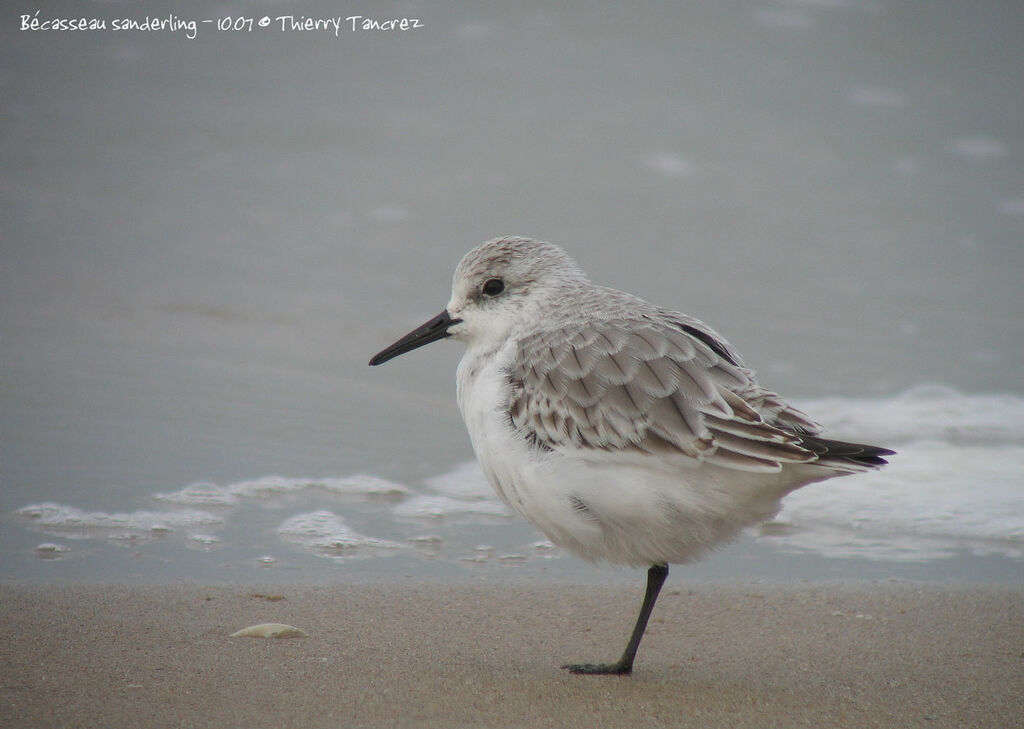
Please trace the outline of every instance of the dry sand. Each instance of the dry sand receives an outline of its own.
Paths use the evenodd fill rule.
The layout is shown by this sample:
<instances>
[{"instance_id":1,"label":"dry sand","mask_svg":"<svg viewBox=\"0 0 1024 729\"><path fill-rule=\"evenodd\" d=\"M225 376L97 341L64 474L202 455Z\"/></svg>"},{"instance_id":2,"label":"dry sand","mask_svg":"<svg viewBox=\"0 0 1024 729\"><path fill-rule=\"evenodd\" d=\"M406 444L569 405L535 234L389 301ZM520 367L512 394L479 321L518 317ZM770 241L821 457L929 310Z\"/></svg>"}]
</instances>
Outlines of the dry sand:
<instances>
[{"instance_id":1,"label":"dry sand","mask_svg":"<svg viewBox=\"0 0 1024 729\"><path fill-rule=\"evenodd\" d=\"M253 586L0 586L0 727L249 727L587 727L758 727L993 727L1021 727L1024 707L1024 590L895 584L783 586L744 585L665 588L631 677L576 677L558 669L562 661L616 659L628 634L640 596L641 584L609 587L508 583L257 588ZM303 629L308 637L285 639L229 638L234 631L259 622L283 622Z\"/></svg>"}]
</instances>

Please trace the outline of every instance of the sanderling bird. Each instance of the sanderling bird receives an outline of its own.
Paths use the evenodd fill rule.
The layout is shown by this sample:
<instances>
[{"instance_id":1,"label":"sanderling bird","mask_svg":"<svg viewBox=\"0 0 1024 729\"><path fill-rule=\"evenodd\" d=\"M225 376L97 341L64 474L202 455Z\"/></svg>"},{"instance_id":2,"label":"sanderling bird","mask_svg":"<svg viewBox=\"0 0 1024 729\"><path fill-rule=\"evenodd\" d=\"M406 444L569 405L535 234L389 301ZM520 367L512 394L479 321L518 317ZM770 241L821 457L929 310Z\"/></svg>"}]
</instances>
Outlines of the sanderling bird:
<instances>
[{"instance_id":1,"label":"sanderling bird","mask_svg":"<svg viewBox=\"0 0 1024 729\"><path fill-rule=\"evenodd\" d=\"M620 291L592 284L572 257L555 245L518 236L490 240L466 254L455 270L451 297L444 311L370 359L373 366L448 336L467 345L456 375L458 403L479 462L498 495L560 547L587 560L648 567L645 596L633 632L619 661L608 664L570 664L562 667L582 674L628 674L670 563L691 562L751 526L775 516L786 493L816 481L881 467L893 450L820 438L821 427L778 395L763 388L726 340L701 321Z\"/></svg>"}]
</instances>

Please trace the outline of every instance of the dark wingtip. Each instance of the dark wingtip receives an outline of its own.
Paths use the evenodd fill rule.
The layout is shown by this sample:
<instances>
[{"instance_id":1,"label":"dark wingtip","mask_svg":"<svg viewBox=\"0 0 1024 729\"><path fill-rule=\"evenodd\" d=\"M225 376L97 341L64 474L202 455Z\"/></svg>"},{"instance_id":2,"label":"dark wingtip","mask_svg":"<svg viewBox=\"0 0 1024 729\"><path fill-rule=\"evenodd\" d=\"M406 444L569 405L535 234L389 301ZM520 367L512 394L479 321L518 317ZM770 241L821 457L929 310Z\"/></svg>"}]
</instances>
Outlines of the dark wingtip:
<instances>
[{"instance_id":1,"label":"dark wingtip","mask_svg":"<svg viewBox=\"0 0 1024 729\"><path fill-rule=\"evenodd\" d=\"M859 465L870 467L880 467L890 463L882 457L896 455L895 451L885 448L870 445L831 440L807 435L803 435L799 445L816 454L819 460L839 459L851 461Z\"/></svg>"}]
</instances>

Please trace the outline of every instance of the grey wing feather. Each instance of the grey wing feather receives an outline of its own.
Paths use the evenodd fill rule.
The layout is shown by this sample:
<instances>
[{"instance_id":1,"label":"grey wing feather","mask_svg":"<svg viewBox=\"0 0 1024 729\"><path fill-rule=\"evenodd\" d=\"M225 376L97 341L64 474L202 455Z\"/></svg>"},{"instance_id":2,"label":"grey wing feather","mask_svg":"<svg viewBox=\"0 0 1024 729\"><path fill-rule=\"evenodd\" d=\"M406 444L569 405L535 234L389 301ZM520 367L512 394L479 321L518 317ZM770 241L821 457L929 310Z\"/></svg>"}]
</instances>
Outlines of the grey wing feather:
<instances>
[{"instance_id":1,"label":"grey wing feather","mask_svg":"<svg viewBox=\"0 0 1024 729\"><path fill-rule=\"evenodd\" d=\"M810 462L817 458L814 452L799 446L800 435L819 432L816 424L778 396L761 388L725 341L695 319L658 310L657 315L634 319L614 319L576 322L557 329L533 333L519 340L516 362L508 371L513 393L509 411L513 425L530 441L544 449L580 448L643 453L675 453L690 459L750 471L778 471L783 462Z\"/></svg>"}]
</instances>

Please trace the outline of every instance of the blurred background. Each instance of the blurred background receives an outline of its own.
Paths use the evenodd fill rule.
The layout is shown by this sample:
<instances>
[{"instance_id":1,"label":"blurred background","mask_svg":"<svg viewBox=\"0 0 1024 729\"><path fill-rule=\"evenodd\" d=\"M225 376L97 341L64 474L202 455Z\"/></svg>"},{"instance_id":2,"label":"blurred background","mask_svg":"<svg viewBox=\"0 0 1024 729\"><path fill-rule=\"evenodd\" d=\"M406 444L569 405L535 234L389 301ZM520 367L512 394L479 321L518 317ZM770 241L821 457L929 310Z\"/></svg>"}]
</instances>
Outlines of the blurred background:
<instances>
[{"instance_id":1,"label":"blurred background","mask_svg":"<svg viewBox=\"0 0 1024 729\"><path fill-rule=\"evenodd\" d=\"M465 251L491 237L518 233L557 242L577 258L593 280L695 315L725 334L769 386L807 408L838 436L874 437L908 455L887 477L822 486L788 516L696 568L693 574L793 578L886 577L1017 580L1024 555L1024 377L1024 92L1024 11L1018 1L744 0L643 4L452 2L367 3L340 10L329 2L110 2L38 2L0 15L2 203L0 230L0 579L245 579L543 575L611 576L553 552L527 524L506 515L481 481L453 396L459 345L444 342L371 370L368 357L446 305L453 268ZM106 19L106 31L23 30L25 13L40 21L79 17ZM353 32L346 15L419 19L422 28ZM114 19L196 21L196 31L113 30ZM281 30L283 16L341 21L341 30ZM219 31L224 20L253 19L252 30Z\"/></svg>"}]
</instances>

